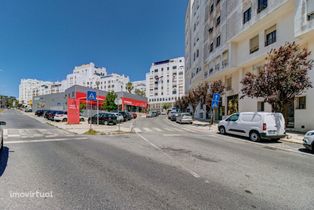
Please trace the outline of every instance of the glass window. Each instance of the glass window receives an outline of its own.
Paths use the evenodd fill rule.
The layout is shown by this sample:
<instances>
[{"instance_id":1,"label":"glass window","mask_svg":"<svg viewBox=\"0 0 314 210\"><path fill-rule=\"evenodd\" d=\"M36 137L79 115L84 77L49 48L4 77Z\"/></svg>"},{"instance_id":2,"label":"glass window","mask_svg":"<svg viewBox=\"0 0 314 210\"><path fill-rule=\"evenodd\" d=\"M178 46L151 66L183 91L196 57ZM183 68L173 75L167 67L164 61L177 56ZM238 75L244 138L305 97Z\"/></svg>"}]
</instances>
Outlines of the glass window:
<instances>
[{"instance_id":1,"label":"glass window","mask_svg":"<svg viewBox=\"0 0 314 210\"><path fill-rule=\"evenodd\" d=\"M266 8L267 8L268 2L267 0L258 0L258 4L257 13L259 13Z\"/></svg>"},{"instance_id":2,"label":"glass window","mask_svg":"<svg viewBox=\"0 0 314 210\"><path fill-rule=\"evenodd\" d=\"M243 14L243 24L244 24L250 20L251 18L251 8L247 9Z\"/></svg>"},{"instance_id":3,"label":"glass window","mask_svg":"<svg viewBox=\"0 0 314 210\"><path fill-rule=\"evenodd\" d=\"M219 35L216 39L216 47L219 47L220 45L220 41L221 39Z\"/></svg>"},{"instance_id":4,"label":"glass window","mask_svg":"<svg viewBox=\"0 0 314 210\"><path fill-rule=\"evenodd\" d=\"M220 23L220 15L216 20L216 25L217 27Z\"/></svg>"},{"instance_id":5,"label":"glass window","mask_svg":"<svg viewBox=\"0 0 314 210\"><path fill-rule=\"evenodd\" d=\"M276 42L276 25L271 27L265 31L265 46L267 46L275 42Z\"/></svg>"},{"instance_id":6,"label":"glass window","mask_svg":"<svg viewBox=\"0 0 314 210\"><path fill-rule=\"evenodd\" d=\"M297 99L297 109L306 109L306 97L304 96L302 97L297 97L296 101Z\"/></svg>"},{"instance_id":7,"label":"glass window","mask_svg":"<svg viewBox=\"0 0 314 210\"><path fill-rule=\"evenodd\" d=\"M230 116L227 120L228 121L237 121L239 118L239 114L237 113L238 114L234 114Z\"/></svg>"}]
</instances>

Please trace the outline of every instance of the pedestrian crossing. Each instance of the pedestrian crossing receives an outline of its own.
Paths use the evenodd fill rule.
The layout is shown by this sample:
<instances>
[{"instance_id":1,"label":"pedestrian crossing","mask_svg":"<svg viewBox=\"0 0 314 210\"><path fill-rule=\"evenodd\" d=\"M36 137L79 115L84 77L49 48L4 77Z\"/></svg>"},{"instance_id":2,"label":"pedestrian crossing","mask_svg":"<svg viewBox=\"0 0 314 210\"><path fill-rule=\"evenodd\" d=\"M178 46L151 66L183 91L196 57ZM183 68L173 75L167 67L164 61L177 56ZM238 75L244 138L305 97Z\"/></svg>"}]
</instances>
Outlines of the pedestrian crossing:
<instances>
[{"instance_id":1,"label":"pedestrian crossing","mask_svg":"<svg viewBox=\"0 0 314 210\"><path fill-rule=\"evenodd\" d=\"M197 130L193 128L181 127L183 128L174 127L175 126L171 127L139 127L141 128L137 127L133 128L134 132L139 133L171 133L176 132L174 133L183 132L191 132L193 133L200 132L200 130ZM207 129L206 133L208 131Z\"/></svg>"},{"instance_id":2,"label":"pedestrian crossing","mask_svg":"<svg viewBox=\"0 0 314 210\"><path fill-rule=\"evenodd\" d=\"M51 138L63 136L66 137L75 136L74 134L64 130L58 129L4 129L3 131L3 135L5 139L16 138L28 139L31 138Z\"/></svg>"}]
</instances>

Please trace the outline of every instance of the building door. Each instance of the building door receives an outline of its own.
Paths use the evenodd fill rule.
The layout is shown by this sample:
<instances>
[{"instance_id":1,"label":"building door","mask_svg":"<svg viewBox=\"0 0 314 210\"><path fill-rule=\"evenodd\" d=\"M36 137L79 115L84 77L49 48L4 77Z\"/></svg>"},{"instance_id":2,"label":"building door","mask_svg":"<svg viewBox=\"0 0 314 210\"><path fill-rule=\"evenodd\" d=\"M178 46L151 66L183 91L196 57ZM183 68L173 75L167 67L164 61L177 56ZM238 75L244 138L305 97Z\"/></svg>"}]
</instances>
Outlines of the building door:
<instances>
[{"instance_id":1,"label":"building door","mask_svg":"<svg viewBox=\"0 0 314 210\"><path fill-rule=\"evenodd\" d=\"M228 96L227 99L227 115L230 115L234 113L238 112L238 94L236 95Z\"/></svg>"}]
</instances>

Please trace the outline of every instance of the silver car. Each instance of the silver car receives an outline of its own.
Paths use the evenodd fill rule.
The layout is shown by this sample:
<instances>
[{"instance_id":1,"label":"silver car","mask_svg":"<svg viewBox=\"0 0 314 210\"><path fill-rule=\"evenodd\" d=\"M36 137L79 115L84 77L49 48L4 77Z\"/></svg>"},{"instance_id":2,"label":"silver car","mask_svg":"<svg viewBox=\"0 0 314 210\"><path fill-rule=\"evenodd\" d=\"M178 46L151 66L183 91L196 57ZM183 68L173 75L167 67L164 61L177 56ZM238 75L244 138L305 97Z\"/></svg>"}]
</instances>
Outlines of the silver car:
<instances>
[{"instance_id":1,"label":"silver car","mask_svg":"<svg viewBox=\"0 0 314 210\"><path fill-rule=\"evenodd\" d=\"M192 119L192 115L189 113L180 113L176 118L176 122L181 124L184 123L192 124L193 120Z\"/></svg>"},{"instance_id":2,"label":"silver car","mask_svg":"<svg viewBox=\"0 0 314 210\"><path fill-rule=\"evenodd\" d=\"M303 143L304 147L312 151L313 153L314 151L314 130L310 131L308 131L305 135L303 141Z\"/></svg>"},{"instance_id":3,"label":"silver car","mask_svg":"<svg viewBox=\"0 0 314 210\"><path fill-rule=\"evenodd\" d=\"M6 122L0 121L0 138L1 142L0 147L0 151L2 151L3 147L3 131L2 126L6 125Z\"/></svg>"}]
</instances>

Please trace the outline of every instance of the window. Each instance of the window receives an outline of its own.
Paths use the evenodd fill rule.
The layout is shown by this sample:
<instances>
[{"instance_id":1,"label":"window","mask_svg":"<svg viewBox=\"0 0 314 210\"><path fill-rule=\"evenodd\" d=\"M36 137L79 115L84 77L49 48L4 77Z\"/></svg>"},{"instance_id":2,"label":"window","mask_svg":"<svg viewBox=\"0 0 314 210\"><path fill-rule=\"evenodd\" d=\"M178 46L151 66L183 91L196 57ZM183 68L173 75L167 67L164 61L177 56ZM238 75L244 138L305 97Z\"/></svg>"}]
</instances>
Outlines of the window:
<instances>
[{"instance_id":1,"label":"window","mask_svg":"<svg viewBox=\"0 0 314 210\"><path fill-rule=\"evenodd\" d=\"M298 97L296 98L297 102L297 109L306 109L306 97L304 96L302 97Z\"/></svg>"},{"instance_id":2,"label":"window","mask_svg":"<svg viewBox=\"0 0 314 210\"><path fill-rule=\"evenodd\" d=\"M232 78L230 77L231 78L227 78L226 81L226 89L227 91L232 89Z\"/></svg>"},{"instance_id":3,"label":"window","mask_svg":"<svg viewBox=\"0 0 314 210\"><path fill-rule=\"evenodd\" d=\"M265 46L267 46L275 42L276 42L276 26L277 25L273 26L265 31Z\"/></svg>"},{"instance_id":4,"label":"window","mask_svg":"<svg viewBox=\"0 0 314 210\"><path fill-rule=\"evenodd\" d=\"M216 3L216 7L220 2L220 0L217 0Z\"/></svg>"},{"instance_id":5,"label":"window","mask_svg":"<svg viewBox=\"0 0 314 210\"><path fill-rule=\"evenodd\" d=\"M220 15L216 20L216 25L217 27L220 23Z\"/></svg>"},{"instance_id":6,"label":"window","mask_svg":"<svg viewBox=\"0 0 314 210\"><path fill-rule=\"evenodd\" d=\"M197 59L199 56L199 49L197 49L196 54Z\"/></svg>"},{"instance_id":7,"label":"window","mask_svg":"<svg viewBox=\"0 0 314 210\"><path fill-rule=\"evenodd\" d=\"M210 8L210 14L213 13L214 9L214 4L212 4Z\"/></svg>"},{"instance_id":8,"label":"window","mask_svg":"<svg viewBox=\"0 0 314 210\"><path fill-rule=\"evenodd\" d=\"M307 8L307 15L308 21L313 20L314 18L314 1L310 0L307 0L307 6L306 4Z\"/></svg>"},{"instance_id":9,"label":"window","mask_svg":"<svg viewBox=\"0 0 314 210\"><path fill-rule=\"evenodd\" d=\"M173 69L177 69L177 66L173 66Z\"/></svg>"},{"instance_id":10,"label":"window","mask_svg":"<svg viewBox=\"0 0 314 210\"><path fill-rule=\"evenodd\" d=\"M213 50L213 41L210 45L210 52L214 51Z\"/></svg>"},{"instance_id":11,"label":"window","mask_svg":"<svg viewBox=\"0 0 314 210\"><path fill-rule=\"evenodd\" d=\"M216 47L219 47L220 45L220 39L221 39L219 35L216 39Z\"/></svg>"},{"instance_id":12,"label":"window","mask_svg":"<svg viewBox=\"0 0 314 210\"><path fill-rule=\"evenodd\" d=\"M239 114L237 113L238 114L234 114L229 117L226 121L237 121L239 118Z\"/></svg>"},{"instance_id":13,"label":"window","mask_svg":"<svg viewBox=\"0 0 314 210\"><path fill-rule=\"evenodd\" d=\"M267 0L258 0L258 4L257 13L259 13L266 8L267 8L268 2Z\"/></svg>"},{"instance_id":14,"label":"window","mask_svg":"<svg viewBox=\"0 0 314 210\"><path fill-rule=\"evenodd\" d=\"M258 105L257 110L259 112L264 112L265 110L265 103L263 102L258 102L257 107Z\"/></svg>"},{"instance_id":15,"label":"window","mask_svg":"<svg viewBox=\"0 0 314 210\"><path fill-rule=\"evenodd\" d=\"M212 27L211 28L210 27L208 31L210 35L213 31L213 27Z\"/></svg>"},{"instance_id":16,"label":"window","mask_svg":"<svg viewBox=\"0 0 314 210\"><path fill-rule=\"evenodd\" d=\"M259 35L256 36L251 39L250 40L250 54L251 54L259 50Z\"/></svg>"},{"instance_id":17,"label":"window","mask_svg":"<svg viewBox=\"0 0 314 210\"><path fill-rule=\"evenodd\" d=\"M243 14L243 24L244 24L250 20L251 18L251 8L247 9Z\"/></svg>"}]
</instances>

